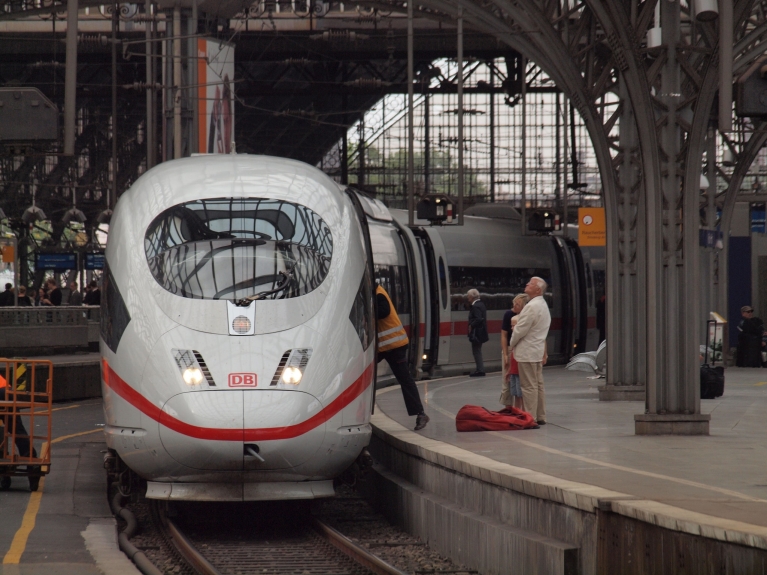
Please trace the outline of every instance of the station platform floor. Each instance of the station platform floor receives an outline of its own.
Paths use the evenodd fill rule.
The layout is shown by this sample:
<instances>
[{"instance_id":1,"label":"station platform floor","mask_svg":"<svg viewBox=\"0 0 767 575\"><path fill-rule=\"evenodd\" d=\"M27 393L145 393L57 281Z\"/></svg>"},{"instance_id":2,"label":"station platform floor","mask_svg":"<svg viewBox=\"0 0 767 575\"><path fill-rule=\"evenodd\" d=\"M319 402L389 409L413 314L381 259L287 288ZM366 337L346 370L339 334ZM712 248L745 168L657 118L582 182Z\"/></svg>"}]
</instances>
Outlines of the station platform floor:
<instances>
[{"instance_id":1,"label":"station platform floor","mask_svg":"<svg viewBox=\"0 0 767 575\"><path fill-rule=\"evenodd\" d=\"M117 546L116 523L108 506L106 476L103 466L103 454L106 448L103 432L103 412L100 398L74 402L54 404L50 473L42 478L37 492L30 492L27 477L13 477L10 489L0 493L0 574L8 575L139 575L139 571Z\"/></svg>"},{"instance_id":2,"label":"station platform floor","mask_svg":"<svg viewBox=\"0 0 767 575\"><path fill-rule=\"evenodd\" d=\"M464 404L480 405L498 411L502 376L498 373L481 378L457 377L420 382L419 387L430 422L418 435L463 449L499 462L543 473L553 477L622 493L634 498L663 504L721 520L723 524L742 523L736 527L764 538L767 530L767 368L727 368L724 397L713 400L702 400L702 413L711 413L710 436L638 436L634 434L634 414L644 413L644 401L599 402L597 387L604 384L604 379L590 379L586 373L565 370L563 366L544 367L547 425L531 430L494 432L456 432L455 415ZM377 406L385 416L409 429L413 428L415 418L407 415L401 394L398 386L378 391Z\"/></svg>"}]
</instances>

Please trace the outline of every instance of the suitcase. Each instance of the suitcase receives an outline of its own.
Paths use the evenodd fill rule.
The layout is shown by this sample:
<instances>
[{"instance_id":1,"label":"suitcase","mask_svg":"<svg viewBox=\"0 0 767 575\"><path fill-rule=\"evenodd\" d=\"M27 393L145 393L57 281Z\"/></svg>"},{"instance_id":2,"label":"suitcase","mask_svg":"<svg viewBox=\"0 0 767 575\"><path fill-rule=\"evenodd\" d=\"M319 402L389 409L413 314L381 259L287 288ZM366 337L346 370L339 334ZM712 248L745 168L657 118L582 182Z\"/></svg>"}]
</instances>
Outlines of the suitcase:
<instances>
[{"instance_id":1,"label":"suitcase","mask_svg":"<svg viewBox=\"0 0 767 575\"><path fill-rule=\"evenodd\" d=\"M724 367L711 365L714 363L712 358L712 364L709 364L708 350L710 349L708 337L710 330L707 325L706 350L705 362L700 369L700 395L701 399L713 399L722 396L724 391ZM716 322L711 320L707 324Z\"/></svg>"},{"instance_id":2,"label":"suitcase","mask_svg":"<svg viewBox=\"0 0 767 575\"><path fill-rule=\"evenodd\" d=\"M724 391L724 367L720 366L712 366L705 364L701 366L700 377L700 395L701 399L713 399L722 396Z\"/></svg>"}]
</instances>

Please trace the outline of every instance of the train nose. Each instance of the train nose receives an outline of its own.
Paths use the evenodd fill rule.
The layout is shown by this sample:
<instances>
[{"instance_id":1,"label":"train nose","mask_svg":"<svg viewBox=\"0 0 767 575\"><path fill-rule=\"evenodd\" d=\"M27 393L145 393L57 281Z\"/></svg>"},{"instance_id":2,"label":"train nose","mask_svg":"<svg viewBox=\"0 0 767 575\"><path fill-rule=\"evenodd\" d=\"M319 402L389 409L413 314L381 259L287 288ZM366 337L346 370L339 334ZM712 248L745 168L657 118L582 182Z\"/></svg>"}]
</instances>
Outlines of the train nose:
<instances>
[{"instance_id":1,"label":"train nose","mask_svg":"<svg viewBox=\"0 0 767 575\"><path fill-rule=\"evenodd\" d=\"M312 417L321 412L322 406L314 396L300 391L272 390L202 390L179 394L171 398L164 406L160 418L160 436L165 450L177 462L194 469L228 471L286 469L302 464L315 454L322 443L325 431L325 422Z\"/></svg>"}]
</instances>

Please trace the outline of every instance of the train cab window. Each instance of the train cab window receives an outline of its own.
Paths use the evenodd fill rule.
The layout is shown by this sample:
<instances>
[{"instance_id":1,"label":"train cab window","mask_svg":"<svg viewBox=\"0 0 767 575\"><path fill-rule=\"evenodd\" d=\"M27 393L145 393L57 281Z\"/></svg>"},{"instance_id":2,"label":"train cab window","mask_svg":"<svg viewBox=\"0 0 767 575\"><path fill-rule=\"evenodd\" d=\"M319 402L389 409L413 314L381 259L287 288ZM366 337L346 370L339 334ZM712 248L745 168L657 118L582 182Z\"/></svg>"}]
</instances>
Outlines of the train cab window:
<instances>
[{"instance_id":1,"label":"train cab window","mask_svg":"<svg viewBox=\"0 0 767 575\"><path fill-rule=\"evenodd\" d=\"M328 273L332 255L332 236L329 228L315 212L301 205L279 200L251 198L218 198L189 202L167 209L153 220L146 232L144 246L149 268L156 281L169 292L187 298L236 300L259 293L276 290L265 298L270 299L287 299L307 294L319 286Z\"/></svg>"},{"instance_id":2,"label":"train cab window","mask_svg":"<svg viewBox=\"0 0 767 575\"><path fill-rule=\"evenodd\" d=\"M543 295L550 308L554 306L551 294L551 273L550 269L534 268L518 268L451 266L449 270L451 283L451 311L458 311L469 310L466 292L473 287L480 292L480 297L488 310L507 310L511 308L513 297L522 292L530 278L535 276L543 278L549 285L549 293Z\"/></svg>"},{"instance_id":3,"label":"train cab window","mask_svg":"<svg viewBox=\"0 0 767 575\"><path fill-rule=\"evenodd\" d=\"M112 351L116 353L121 338L131 318L117 285L109 269L107 261L103 274L100 307L100 336Z\"/></svg>"},{"instance_id":4,"label":"train cab window","mask_svg":"<svg viewBox=\"0 0 767 575\"><path fill-rule=\"evenodd\" d=\"M446 271L443 259L442 257L439 257L438 264L438 268L440 291L443 309L447 309L448 303L448 295L447 288Z\"/></svg>"}]
</instances>

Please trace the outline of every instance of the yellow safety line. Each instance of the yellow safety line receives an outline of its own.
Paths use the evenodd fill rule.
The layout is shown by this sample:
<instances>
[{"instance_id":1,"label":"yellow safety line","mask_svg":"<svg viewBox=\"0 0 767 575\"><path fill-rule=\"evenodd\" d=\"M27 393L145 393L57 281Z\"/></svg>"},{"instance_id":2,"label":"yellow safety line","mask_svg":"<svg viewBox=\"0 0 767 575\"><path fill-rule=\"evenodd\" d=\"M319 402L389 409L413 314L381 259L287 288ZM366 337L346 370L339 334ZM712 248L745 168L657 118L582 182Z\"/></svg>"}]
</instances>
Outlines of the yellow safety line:
<instances>
[{"instance_id":1,"label":"yellow safety line","mask_svg":"<svg viewBox=\"0 0 767 575\"><path fill-rule=\"evenodd\" d=\"M672 482L687 486L711 491L746 501L763 503L767 500L751 496L732 490L680 478L642 470L625 466L614 464L591 458L563 451L496 431L488 431L487 433L508 441L523 445L554 455L560 456L613 470L626 472L638 475ZM442 386L435 390L430 392L432 396L432 403L428 406L455 421L456 414L434 404L433 395L437 392L456 385L467 383L467 381L461 381L448 385Z\"/></svg>"},{"instance_id":2,"label":"yellow safety line","mask_svg":"<svg viewBox=\"0 0 767 575\"><path fill-rule=\"evenodd\" d=\"M44 487L44 477L41 477L38 490L32 493L22 520L21 526L16 533L10 547L3 560L3 564L19 564L22 555L26 547L29 536L34 528L36 521L36 516L39 511ZM59 442L76 437L104 431L101 429L96 429L72 434L54 439L51 444ZM42 447L42 454L45 453L48 447L46 441Z\"/></svg>"},{"instance_id":3,"label":"yellow safety line","mask_svg":"<svg viewBox=\"0 0 767 575\"><path fill-rule=\"evenodd\" d=\"M15 535L10 547L3 560L3 564L19 564L22 555L25 549L29 535L35 526L36 516L39 510L41 501L44 484L44 477L41 476L38 490L31 493L30 499L22 520L21 526Z\"/></svg>"},{"instance_id":4,"label":"yellow safety line","mask_svg":"<svg viewBox=\"0 0 767 575\"><path fill-rule=\"evenodd\" d=\"M51 442L52 444L61 442L62 441L76 437L95 433L99 432L103 432L103 429L96 429L92 430L86 431L60 437L55 439Z\"/></svg>"},{"instance_id":5,"label":"yellow safety line","mask_svg":"<svg viewBox=\"0 0 767 575\"><path fill-rule=\"evenodd\" d=\"M767 382L759 382L755 384L753 385L755 386L763 386L767 385Z\"/></svg>"}]
</instances>

